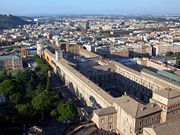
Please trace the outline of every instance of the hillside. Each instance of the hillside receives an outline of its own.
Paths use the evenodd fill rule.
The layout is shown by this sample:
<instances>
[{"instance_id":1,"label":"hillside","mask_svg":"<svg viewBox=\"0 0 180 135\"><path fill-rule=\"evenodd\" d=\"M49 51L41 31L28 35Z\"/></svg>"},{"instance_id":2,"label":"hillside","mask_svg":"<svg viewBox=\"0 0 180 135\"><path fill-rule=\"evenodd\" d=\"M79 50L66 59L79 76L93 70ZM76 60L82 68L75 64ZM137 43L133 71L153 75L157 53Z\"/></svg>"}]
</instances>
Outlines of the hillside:
<instances>
[{"instance_id":1,"label":"hillside","mask_svg":"<svg viewBox=\"0 0 180 135\"><path fill-rule=\"evenodd\" d=\"M19 25L29 24L30 23L26 21L21 19L18 17L10 15L0 15L0 29L4 29L17 27Z\"/></svg>"}]
</instances>

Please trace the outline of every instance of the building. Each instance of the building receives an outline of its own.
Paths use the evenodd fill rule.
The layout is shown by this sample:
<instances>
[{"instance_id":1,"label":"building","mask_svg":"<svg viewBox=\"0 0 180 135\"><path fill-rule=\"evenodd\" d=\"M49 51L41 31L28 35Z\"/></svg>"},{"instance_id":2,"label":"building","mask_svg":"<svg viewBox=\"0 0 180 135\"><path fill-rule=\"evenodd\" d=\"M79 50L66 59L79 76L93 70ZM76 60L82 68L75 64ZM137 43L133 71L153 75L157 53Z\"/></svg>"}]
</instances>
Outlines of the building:
<instances>
[{"instance_id":1,"label":"building","mask_svg":"<svg viewBox=\"0 0 180 135\"><path fill-rule=\"evenodd\" d=\"M159 44L161 45L157 45L153 46L153 47L155 51L155 55L162 55L167 53L168 52L174 52L172 53L180 52L180 45L172 44Z\"/></svg>"},{"instance_id":2,"label":"building","mask_svg":"<svg viewBox=\"0 0 180 135\"><path fill-rule=\"evenodd\" d=\"M7 56L0 56L0 69L12 70L16 70L21 69L23 68L22 61L22 59L20 57L16 56L9 55Z\"/></svg>"},{"instance_id":3,"label":"building","mask_svg":"<svg viewBox=\"0 0 180 135\"><path fill-rule=\"evenodd\" d=\"M117 111L117 120L116 118L117 128L116 126L117 131L116 132L123 135L133 135L140 134L142 133L142 129L147 126L157 124L160 122L161 109L158 105L151 103L145 105L126 95L122 96L122 97L115 99L114 105Z\"/></svg>"},{"instance_id":4,"label":"building","mask_svg":"<svg viewBox=\"0 0 180 135\"><path fill-rule=\"evenodd\" d=\"M21 49L21 54L20 52L21 58L23 58L32 57L37 54L37 49L23 49L25 48Z\"/></svg>"},{"instance_id":5,"label":"building","mask_svg":"<svg viewBox=\"0 0 180 135\"><path fill-rule=\"evenodd\" d=\"M107 107L109 108L105 108L99 109L94 111L92 119L93 122L96 123L97 127L101 130L99 130L99 134L103 134L116 133L117 119L117 113L115 108L113 107Z\"/></svg>"},{"instance_id":6,"label":"building","mask_svg":"<svg viewBox=\"0 0 180 135\"><path fill-rule=\"evenodd\" d=\"M90 107L94 110L92 119L96 124L100 130L102 134L109 134L118 133L122 135L132 135L141 134L144 127L155 125L161 122L169 121L173 119L180 118L180 114L179 112L180 108L179 103L180 105L180 87L178 79L172 80L173 76L169 78L166 76L158 72L153 72L147 69L143 69L139 71L133 69L123 65L115 61L106 59L98 55L88 51L80 47L78 51L74 48L69 53L67 49L68 43L64 47L60 47L60 46L49 49L48 48L43 51L43 57L52 67L55 71L62 79L68 87L81 101L85 105ZM61 57L56 57L58 52L57 51L58 48L64 52L64 55ZM128 93L123 96L123 94L118 95L118 97L114 96L111 92L120 93ZM71 56L72 52L76 52L76 55L75 55L69 59L63 56ZM75 56L84 56L80 58L80 63L76 62L79 60ZM83 72L84 69L90 69L90 72ZM112 76L114 78L113 82L107 80L112 80ZM79 63L82 66L79 69ZM100 84L105 81L104 85ZM101 75L97 78L96 75ZM64 48L67 51L63 51ZM116 89L113 89L115 85ZM112 89L114 91L108 91Z\"/></svg>"}]
</instances>

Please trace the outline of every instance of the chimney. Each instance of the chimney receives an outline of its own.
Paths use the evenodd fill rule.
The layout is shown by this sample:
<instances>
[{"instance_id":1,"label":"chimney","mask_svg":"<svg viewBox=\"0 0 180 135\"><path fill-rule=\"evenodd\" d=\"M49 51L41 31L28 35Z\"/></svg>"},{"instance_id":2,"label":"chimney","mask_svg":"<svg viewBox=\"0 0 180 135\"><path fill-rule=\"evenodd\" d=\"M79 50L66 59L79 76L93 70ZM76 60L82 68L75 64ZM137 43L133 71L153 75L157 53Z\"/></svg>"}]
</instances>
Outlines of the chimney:
<instances>
[{"instance_id":1,"label":"chimney","mask_svg":"<svg viewBox=\"0 0 180 135\"><path fill-rule=\"evenodd\" d=\"M63 59L63 52L59 50L56 50L55 53L55 57L57 61L61 59L62 57Z\"/></svg>"},{"instance_id":2,"label":"chimney","mask_svg":"<svg viewBox=\"0 0 180 135\"><path fill-rule=\"evenodd\" d=\"M59 47L60 47L60 43L59 40L56 40L56 46Z\"/></svg>"},{"instance_id":3,"label":"chimney","mask_svg":"<svg viewBox=\"0 0 180 135\"><path fill-rule=\"evenodd\" d=\"M141 110L142 111L146 109L146 107L142 107Z\"/></svg>"}]
</instances>

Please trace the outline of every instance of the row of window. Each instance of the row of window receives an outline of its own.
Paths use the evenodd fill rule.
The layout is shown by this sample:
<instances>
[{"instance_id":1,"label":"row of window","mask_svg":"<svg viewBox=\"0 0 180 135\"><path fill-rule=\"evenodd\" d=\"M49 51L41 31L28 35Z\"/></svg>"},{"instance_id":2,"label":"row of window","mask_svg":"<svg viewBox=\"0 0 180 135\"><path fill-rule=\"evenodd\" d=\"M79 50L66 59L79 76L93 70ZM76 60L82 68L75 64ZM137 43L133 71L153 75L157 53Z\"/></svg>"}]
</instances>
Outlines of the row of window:
<instances>
[{"instance_id":1,"label":"row of window","mask_svg":"<svg viewBox=\"0 0 180 135\"><path fill-rule=\"evenodd\" d=\"M101 123L112 122L113 120L113 116L109 116L108 119L108 121L105 120L105 118L101 118L101 121L100 119Z\"/></svg>"},{"instance_id":2,"label":"row of window","mask_svg":"<svg viewBox=\"0 0 180 135\"><path fill-rule=\"evenodd\" d=\"M168 110L171 109L169 110L174 109L180 107L180 103L169 107L168 106Z\"/></svg>"},{"instance_id":3,"label":"row of window","mask_svg":"<svg viewBox=\"0 0 180 135\"><path fill-rule=\"evenodd\" d=\"M160 115L156 116L155 116L150 119L150 118L146 120L141 120L139 123L140 126L144 126L142 125L151 123L160 119ZM145 122L146 123L144 123L144 122Z\"/></svg>"}]
</instances>

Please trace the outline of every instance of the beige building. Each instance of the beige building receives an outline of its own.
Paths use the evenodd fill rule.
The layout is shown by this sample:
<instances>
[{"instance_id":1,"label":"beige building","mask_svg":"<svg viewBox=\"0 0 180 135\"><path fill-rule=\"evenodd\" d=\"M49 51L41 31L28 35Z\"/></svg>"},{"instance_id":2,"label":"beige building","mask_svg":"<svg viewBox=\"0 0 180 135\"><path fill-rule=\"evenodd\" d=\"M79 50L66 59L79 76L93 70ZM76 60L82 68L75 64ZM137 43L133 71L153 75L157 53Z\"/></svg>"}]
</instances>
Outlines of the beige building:
<instances>
[{"instance_id":1,"label":"beige building","mask_svg":"<svg viewBox=\"0 0 180 135\"><path fill-rule=\"evenodd\" d=\"M175 69L175 68L171 66L165 64L159 61L158 61L151 59L145 58L141 58L143 59L138 59L137 62L137 64L141 65L145 67L151 67L158 70L170 70L168 71L173 70Z\"/></svg>"},{"instance_id":2,"label":"beige building","mask_svg":"<svg viewBox=\"0 0 180 135\"><path fill-rule=\"evenodd\" d=\"M115 107L107 107L109 108L105 108L99 109L94 111L92 119L93 122L96 123L97 127L101 130L99 130L99 134L103 134L116 133L117 121L117 113Z\"/></svg>"},{"instance_id":3,"label":"beige building","mask_svg":"<svg viewBox=\"0 0 180 135\"><path fill-rule=\"evenodd\" d=\"M156 124L160 122L160 119L161 109L158 105L150 103L145 105L126 95L122 96L122 97L115 99L115 101L114 105L117 111L117 125L116 130L117 128L117 133L119 133L123 135L135 135L142 132L143 127Z\"/></svg>"},{"instance_id":4,"label":"beige building","mask_svg":"<svg viewBox=\"0 0 180 135\"><path fill-rule=\"evenodd\" d=\"M180 45L177 45L173 44L175 45L171 44L166 44L162 43L162 44L154 46L152 47L154 47L156 51L156 55L159 55L166 54L166 52L175 52L173 53L177 52L180 52ZM162 45L163 44L165 45Z\"/></svg>"},{"instance_id":5,"label":"beige building","mask_svg":"<svg viewBox=\"0 0 180 135\"><path fill-rule=\"evenodd\" d=\"M22 59L20 57L16 56L12 56L8 55L10 56L0 56L0 69L13 70L22 69L23 68L22 63Z\"/></svg>"},{"instance_id":6,"label":"beige building","mask_svg":"<svg viewBox=\"0 0 180 135\"><path fill-rule=\"evenodd\" d=\"M95 66L96 69L105 69L105 72L110 66L115 79L118 83L117 84L117 88L122 92L126 92L129 96L125 95L121 97L115 98L109 93L85 75L78 71L76 64L73 64L64 58L63 59L62 51L56 51L58 47L62 50L68 48L68 43L63 47L62 47L58 46L54 51L47 49L43 50L43 58L50 64L57 74L59 74L65 83L84 104L94 109L94 111L92 119L101 130L101 134L111 134L115 132L124 135L134 135L142 133L143 128L149 126L174 119L180 117L179 111L180 109L179 103L180 105L180 87L179 82L173 81L168 78L163 77L151 71L145 69L140 72L133 69L127 67L117 62L106 59L98 55L88 51L81 48L77 49L67 49L84 57L89 59L96 58L98 63L102 67ZM102 77L108 80L110 76L107 74L102 74L108 77ZM57 54L61 53L61 55Z\"/></svg>"}]
</instances>

